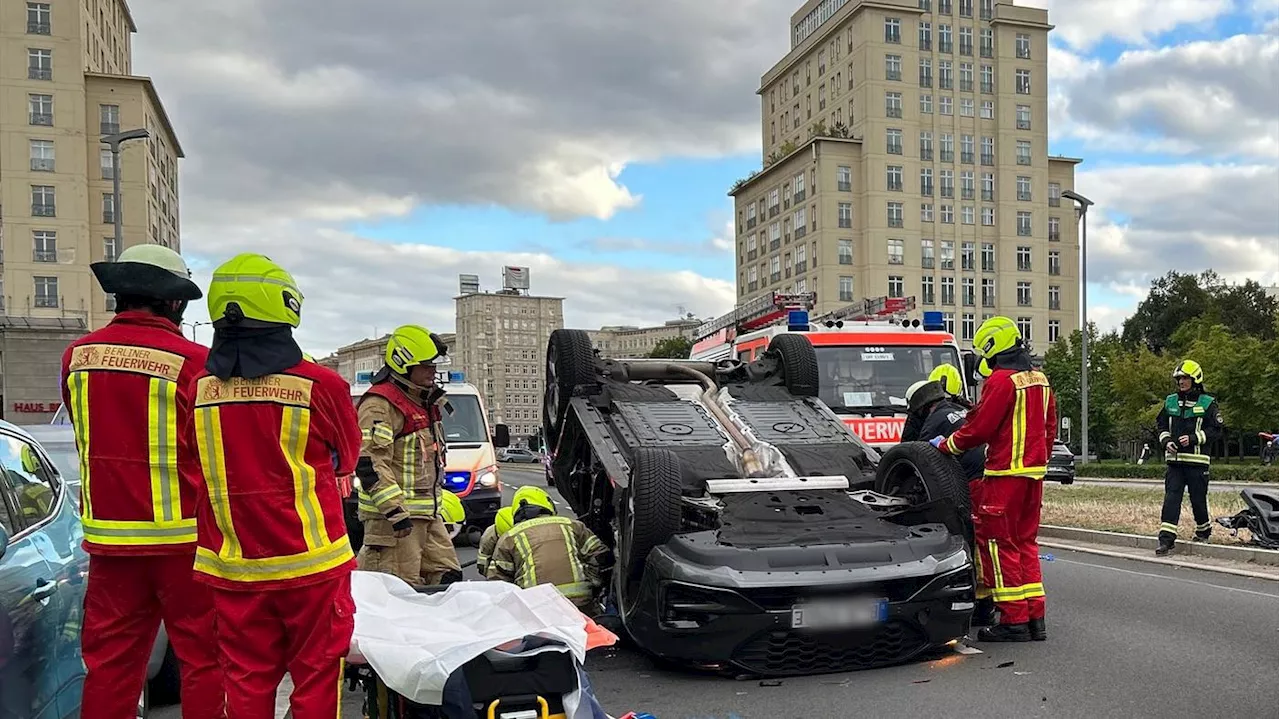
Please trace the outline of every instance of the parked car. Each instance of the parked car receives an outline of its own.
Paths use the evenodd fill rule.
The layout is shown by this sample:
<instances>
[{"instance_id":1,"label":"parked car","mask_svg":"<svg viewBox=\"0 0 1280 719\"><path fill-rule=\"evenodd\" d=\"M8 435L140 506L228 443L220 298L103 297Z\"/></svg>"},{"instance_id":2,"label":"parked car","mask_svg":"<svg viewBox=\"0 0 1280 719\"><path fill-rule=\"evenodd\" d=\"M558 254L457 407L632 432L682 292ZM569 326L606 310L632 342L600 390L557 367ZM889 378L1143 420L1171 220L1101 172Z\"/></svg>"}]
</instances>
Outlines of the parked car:
<instances>
[{"instance_id":1,"label":"parked car","mask_svg":"<svg viewBox=\"0 0 1280 719\"><path fill-rule=\"evenodd\" d=\"M524 463L538 463L542 461L539 455L526 448L508 448L500 452L499 457L499 462Z\"/></svg>"},{"instance_id":2,"label":"parked car","mask_svg":"<svg viewBox=\"0 0 1280 719\"><path fill-rule=\"evenodd\" d=\"M0 716L54 719L79 716L84 674L80 651L81 618L88 568L88 557L81 547L83 535L75 499L76 490L60 476L48 454L32 436L11 424L0 420Z\"/></svg>"},{"instance_id":3,"label":"parked car","mask_svg":"<svg viewBox=\"0 0 1280 719\"><path fill-rule=\"evenodd\" d=\"M1056 441L1047 466L1046 479L1056 480L1063 484L1073 484L1076 473L1076 458L1070 449L1062 442Z\"/></svg>"},{"instance_id":4,"label":"parked car","mask_svg":"<svg viewBox=\"0 0 1280 719\"><path fill-rule=\"evenodd\" d=\"M79 522L80 480L80 463L74 440L74 430L70 422L61 424L39 425L15 428L24 432L40 445L64 482L72 513L76 520L77 534L82 538ZM145 699L147 703L167 704L179 702L180 697L180 676L178 662L167 637L166 628L161 623L148 663L147 673L148 683ZM83 553L77 538L75 551Z\"/></svg>"}]
</instances>

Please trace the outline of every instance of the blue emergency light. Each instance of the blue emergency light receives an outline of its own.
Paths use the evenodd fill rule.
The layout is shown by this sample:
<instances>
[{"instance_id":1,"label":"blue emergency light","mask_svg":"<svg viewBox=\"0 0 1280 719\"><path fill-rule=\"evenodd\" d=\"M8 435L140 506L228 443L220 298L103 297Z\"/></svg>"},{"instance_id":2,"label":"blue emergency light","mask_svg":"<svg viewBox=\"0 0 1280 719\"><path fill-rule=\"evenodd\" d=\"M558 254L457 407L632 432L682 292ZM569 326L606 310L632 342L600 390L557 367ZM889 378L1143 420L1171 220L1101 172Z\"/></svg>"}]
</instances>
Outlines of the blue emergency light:
<instances>
[{"instance_id":1,"label":"blue emergency light","mask_svg":"<svg viewBox=\"0 0 1280 719\"><path fill-rule=\"evenodd\" d=\"M788 331L808 331L810 323L808 310L789 310L787 317Z\"/></svg>"},{"instance_id":2,"label":"blue emergency light","mask_svg":"<svg viewBox=\"0 0 1280 719\"><path fill-rule=\"evenodd\" d=\"M943 317L943 312L939 311L925 311L923 314L923 328L927 331L938 331L945 330L945 325Z\"/></svg>"},{"instance_id":3,"label":"blue emergency light","mask_svg":"<svg viewBox=\"0 0 1280 719\"><path fill-rule=\"evenodd\" d=\"M465 375L463 371L449 371L448 374L447 381L451 383L463 383L465 380Z\"/></svg>"},{"instance_id":4,"label":"blue emergency light","mask_svg":"<svg viewBox=\"0 0 1280 719\"><path fill-rule=\"evenodd\" d=\"M470 472L464 471L449 471L445 473L444 483L445 488L451 491L465 490L471 482L471 477Z\"/></svg>"}]
</instances>

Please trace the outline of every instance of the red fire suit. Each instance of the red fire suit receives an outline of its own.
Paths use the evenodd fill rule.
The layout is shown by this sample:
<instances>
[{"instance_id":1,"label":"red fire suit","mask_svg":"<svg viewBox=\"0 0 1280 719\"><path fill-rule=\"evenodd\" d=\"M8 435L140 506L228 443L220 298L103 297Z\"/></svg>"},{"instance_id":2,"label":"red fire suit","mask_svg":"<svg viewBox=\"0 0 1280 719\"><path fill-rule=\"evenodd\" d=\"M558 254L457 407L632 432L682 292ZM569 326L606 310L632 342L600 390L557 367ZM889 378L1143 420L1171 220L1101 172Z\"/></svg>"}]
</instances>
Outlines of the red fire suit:
<instances>
[{"instance_id":1,"label":"red fire suit","mask_svg":"<svg viewBox=\"0 0 1280 719\"><path fill-rule=\"evenodd\" d=\"M979 557L979 598L992 597L1000 611L1002 624L1024 624L1030 619L1044 618L1045 600L1037 542L1045 472L1056 435L1056 400L1045 375L1037 370L996 369L986 381L978 404L969 413L965 424L948 438L941 448L955 455L987 443L984 477L972 483L976 546Z\"/></svg>"},{"instance_id":2,"label":"red fire suit","mask_svg":"<svg viewBox=\"0 0 1280 719\"><path fill-rule=\"evenodd\" d=\"M346 381L330 370L305 359L290 369L257 379L232 378L224 381L202 372L193 385L195 407L193 428L205 480L197 505L199 538L195 566L198 579L212 586L218 625L218 647L228 684L227 719L273 719L276 690L286 670L295 684L291 702L294 719L333 719L339 712L343 661L354 629L354 604L350 589L350 574L356 563L346 532L338 478L353 473L362 439Z\"/></svg>"},{"instance_id":3,"label":"red fire suit","mask_svg":"<svg viewBox=\"0 0 1280 719\"><path fill-rule=\"evenodd\" d=\"M73 425L80 460L83 545L90 556L82 636L82 653L86 668L81 714L85 719L133 717L146 677L147 662L162 619L181 668L183 717L222 717L224 686L214 647L214 616L210 591L194 580L192 567L196 546L195 496L202 479L194 447L180 429L193 410L189 383L206 361L207 349L184 338L176 324L143 310L118 313L110 324L71 343L62 357L62 398Z\"/></svg>"}]
</instances>

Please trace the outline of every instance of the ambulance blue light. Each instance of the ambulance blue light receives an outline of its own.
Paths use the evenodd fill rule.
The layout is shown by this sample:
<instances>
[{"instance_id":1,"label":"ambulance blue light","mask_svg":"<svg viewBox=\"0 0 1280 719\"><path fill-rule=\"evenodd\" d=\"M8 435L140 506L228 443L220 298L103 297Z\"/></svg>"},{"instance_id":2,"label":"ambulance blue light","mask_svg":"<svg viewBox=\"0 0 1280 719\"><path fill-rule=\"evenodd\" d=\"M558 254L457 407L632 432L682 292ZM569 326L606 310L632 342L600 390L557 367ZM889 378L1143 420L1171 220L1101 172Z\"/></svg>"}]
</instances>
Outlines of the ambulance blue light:
<instances>
[{"instance_id":1,"label":"ambulance blue light","mask_svg":"<svg viewBox=\"0 0 1280 719\"><path fill-rule=\"evenodd\" d=\"M809 328L809 312L806 310L790 310L787 317L788 331L807 331Z\"/></svg>"},{"instance_id":2,"label":"ambulance blue light","mask_svg":"<svg viewBox=\"0 0 1280 719\"><path fill-rule=\"evenodd\" d=\"M463 383L465 380L465 376L464 372L460 371L450 371L448 374L448 382L453 383Z\"/></svg>"},{"instance_id":3,"label":"ambulance blue light","mask_svg":"<svg viewBox=\"0 0 1280 719\"><path fill-rule=\"evenodd\" d=\"M943 317L943 312L939 311L925 311L923 314L923 328L927 331L940 331L945 330L945 325Z\"/></svg>"}]
</instances>

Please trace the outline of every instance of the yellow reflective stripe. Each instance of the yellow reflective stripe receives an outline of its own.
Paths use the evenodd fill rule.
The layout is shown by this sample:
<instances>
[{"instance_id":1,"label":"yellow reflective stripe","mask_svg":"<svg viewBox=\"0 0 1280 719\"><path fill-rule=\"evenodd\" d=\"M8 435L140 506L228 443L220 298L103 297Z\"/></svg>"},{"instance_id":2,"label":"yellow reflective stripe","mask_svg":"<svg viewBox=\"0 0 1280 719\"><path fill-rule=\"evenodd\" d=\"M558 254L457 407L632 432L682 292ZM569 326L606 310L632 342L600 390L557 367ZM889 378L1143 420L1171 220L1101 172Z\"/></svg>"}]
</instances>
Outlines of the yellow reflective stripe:
<instances>
[{"instance_id":1,"label":"yellow reflective stripe","mask_svg":"<svg viewBox=\"0 0 1280 719\"><path fill-rule=\"evenodd\" d=\"M81 511L82 518L92 518L92 504L90 496L90 422L88 408L88 372L72 372L67 380L70 397L74 432L79 453L80 467L82 504Z\"/></svg>"},{"instance_id":2,"label":"yellow reflective stripe","mask_svg":"<svg viewBox=\"0 0 1280 719\"><path fill-rule=\"evenodd\" d=\"M537 582L537 576L532 549L527 536L520 535L515 538L513 543L520 557L520 572L516 583L525 588L536 586Z\"/></svg>"},{"instance_id":3,"label":"yellow reflective stripe","mask_svg":"<svg viewBox=\"0 0 1280 719\"><path fill-rule=\"evenodd\" d=\"M406 510L410 512L416 511L423 512L427 514L431 514L435 511L436 504L434 499L430 497L424 497L426 498L406 499L403 504Z\"/></svg>"},{"instance_id":4,"label":"yellow reflective stripe","mask_svg":"<svg viewBox=\"0 0 1280 719\"><path fill-rule=\"evenodd\" d=\"M137 546L153 546L192 543L197 541L196 519L184 519L161 523L141 521L136 522L97 520L86 518L82 520L85 539L92 543L104 545Z\"/></svg>"},{"instance_id":5,"label":"yellow reflective stripe","mask_svg":"<svg viewBox=\"0 0 1280 719\"><path fill-rule=\"evenodd\" d=\"M1196 531L1201 532L1211 529L1213 525L1211 522L1206 522L1202 524L1196 524L1195 527Z\"/></svg>"},{"instance_id":6,"label":"yellow reflective stripe","mask_svg":"<svg viewBox=\"0 0 1280 719\"><path fill-rule=\"evenodd\" d=\"M1015 404L1012 425L1012 442L1011 447L1010 470L1020 470L1025 460L1025 453L1027 413L1026 389L1017 389L1015 393Z\"/></svg>"},{"instance_id":7,"label":"yellow reflective stripe","mask_svg":"<svg viewBox=\"0 0 1280 719\"><path fill-rule=\"evenodd\" d=\"M402 452L401 484L408 499L413 500L415 496L415 487L417 476L417 444L419 440L417 434L404 437Z\"/></svg>"},{"instance_id":8,"label":"yellow reflective stripe","mask_svg":"<svg viewBox=\"0 0 1280 719\"><path fill-rule=\"evenodd\" d=\"M280 446L284 457L290 468L293 477L295 510L301 522L308 550L315 550L326 544L327 538L322 530L323 513L316 491L316 470L305 461L305 449L309 438L310 410L302 407L288 406L283 408L280 438Z\"/></svg>"},{"instance_id":9,"label":"yellow reflective stripe","mask_svg":"<svg viewBox=\"0 0 1280 719\"><path fill-rule=\"evenodd\" d=\"M1181 453L1171 454L1166 453L1166 461L1171 462L1203 464L1207 465L1211 464L1211 458L1207 455L1192 453Z\"/></svg>"},{"instance_id":10,"label":"yellow reflective stripe","mask_svg":"<svg viewBox=\"0 0 1280 719\"><path fill-rule=\"evenodd\" d=\"M961 454L954 441L954 433L946 438L945 445L948 451L952 454Z\"/></svg>"},{"instance_id":11,"label":"yellow reflective stripe","mask_svg":"<svg viewBox=\"0 0 1280 719\"><path fill-rule=\"evenodd\" d=\"M998 602L1016 601L1046 596L1042 583L1032 583L1016 587L1010 587L1000 588L993 590L991 596Z\"/></svg>"},{"instance_id":12,"label":"yellow reflective stripe","mask_svg":"<svg viewBox=\"0 0 1280 719\"><path fill-rule=\"evenodd\" d=\"M334 703L336 707L335 719L342 719L342 711L344 684L346 679L345 674L345 658L339 658L339 668L337 684L337 689Z\"/></svg>"},{"instance_id":13,"label":"yellow reflective stripe","mask_svg":"<svg viewBox=\"0 0 1280 719\"><path fill-rule=\"evenodd\" d=\"M369 431L370 435L386 440L388 442L394 442L395 438L394 432L390 428L389 426L381 422L376 422Z\"/></svg>"},{"instance_id":14,"label":"yellow reflective stripe","mask_svg":"<svg viewBox=\"0 0 1280 719\"><path fill-rule=\"evenodd\" d=\"M496 566L508 573L513 573L515 567L513 562L495 558L490 560L494 566Z\"/></svg>"},{"instance_id":15,"label":"yellow reflective stripe","mask_svg":"<svg viewBox=\"0 0 1280 719\"><path fill-rule=\"evenodd\" d=\"M176 383L152 376L149 381L148 419L150 479L154 520L158 522L169 522L181 518L181 501L177 459Z\"/></svg>"},{"instance_id":16,"label":"yellow reflective stripe","mask_svg":"<svg viewBox=\"0 0 1280 719\"><path fill-rule=\"evenodd\" d=\"M232 560L242 556L242 550L233 526L225 466L225 458L219 406L202 406L195 409L196 434L202 469L205 479L210 503L214 513L216 524L223 540L218 556L222 559Z\"/></svg>"},{"instance_id":17,"label":"yellow reflective stripe","mask_svg":"<svg viewBox=\"0 0 1280 719\"><path fill-rule=\"evenodd\" d=\"M1026 477L1032 479L1043 479L1048 467L1042 466L1037 467L1024 467L1015 469L997 470L985 470L985 475L993 477L1004 476L1013 476Z\"/></svg>"},{"instance_id":18,"label":"yellow reflective stripe","mask_svg":"<svg viewBox=\"0 0 1280 719\"><path fill-rule=\"evenodd\" d=\"M561 525L560 529L564 539L570 565L571 572L574 582L581 582L584 577L583 570L577 550L578 548L570 532L568 525Z\"/></svg>"},{"instance_id":19,"label":"yellow reflective stripe","mask_svg":"<svg viewBox=\"0 0 1280 719\"><path fill-rule=\"evenodd\" d=\"M402 497L404 493L400 486L394 484L390 484L373 493L372 495L368 495L362 492L362 497L368 497L370 502L376 505L384 504L394 498Z\"/></svg>"},{"instance_id":20,"label":"yellow reflective stripe","mask_svg":"<svg viewBox=\"0 0 1280 719\"><path fill-rule=\"evenodd\" d=\"M240 557L229 558L202 547L197 549L194 567L196 571L232 581L254 582L290 579L318 574L343 565L354 557L346 535L312 550L288 556L251 559Z\"/></svg>"},{"instance_id":21,"label":"yellow reflective stripe","mask_svg":"<svg viewBox=\"0 0 1280 719\"><path fill-rule=\"evenodd\" d=\"M593 595L594 588L589 582L577 582L555 585L555 588L564 596L569 599L580 598L588 598Z\"/></svg>"},{"instance_id":22,"label":"yellow reflective stripe","mask_svg":"<svg viewBox=\"0 0 1280 719\"><path fill-rule=\"evenodd\" d=\"M1178 531L1178 527L1176 524L1165 522L1161 522L1159 528L1161 532L1170 532L1176 535Z\"/></svg>"},{"instance_id":23,"label":"yellow reflective stripe","mask_svg":"<svg viewBox=\"0 0 1280 719\"><path fill-rule=\"evenodd\" d=\"M995 539L988 539L988 550L992 563L994 579L993 589L997 592L1004 588L1003 581L1003 577L1000 568L998 549L997 543Z\"/></svg>"}]
</instances>

